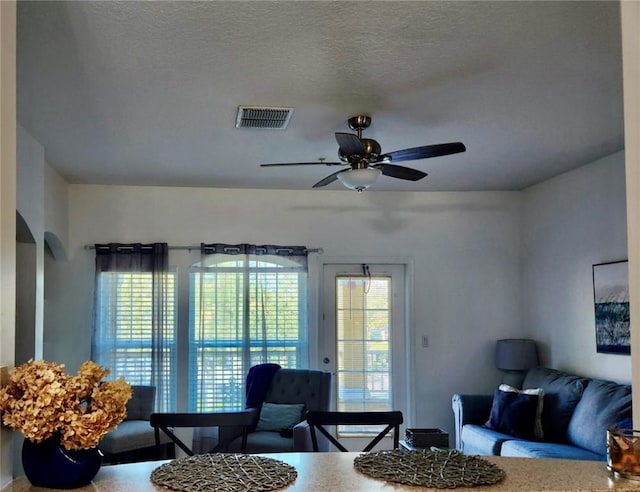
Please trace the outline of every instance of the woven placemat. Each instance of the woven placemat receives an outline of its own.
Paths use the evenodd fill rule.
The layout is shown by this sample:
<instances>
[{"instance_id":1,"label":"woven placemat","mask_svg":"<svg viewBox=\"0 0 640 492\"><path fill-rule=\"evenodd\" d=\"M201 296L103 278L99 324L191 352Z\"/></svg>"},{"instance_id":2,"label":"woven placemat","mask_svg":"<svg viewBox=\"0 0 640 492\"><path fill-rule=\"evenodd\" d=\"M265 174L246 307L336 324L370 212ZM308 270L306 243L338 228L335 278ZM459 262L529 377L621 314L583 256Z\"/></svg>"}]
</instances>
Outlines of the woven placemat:
<instances>
[{"instance_id":1,"label":"woven placemat","mask_svg":"<svg viewBox=\"0 0 640 492\"><path fill-rule=\"evenodd\" d=\"M403 451L398 450L374 452L360 455L354 459L354 466L356 470L373 478L410 485L440 488L452 488L494 484L504 479L506 473L497 466L479 457L464 455L454 450L441 450L433 448L429 450Z\"/></svg>"},{"instance_id":2,"label":"woven placemat","mask_svg":"<svg viewBox=\"0 0 640 492\"><path fill-rule=\"evenodd\" d=\"M179 491L191 492L202 491L238 492L252 491L270 491L280 489L295 481L297 473L294 467L281 461L269 458L250 455L218 453L196 455L188 457L176 459L153 470L150 477L152 482L160 486Z\"/></svg>"}]
</instances>

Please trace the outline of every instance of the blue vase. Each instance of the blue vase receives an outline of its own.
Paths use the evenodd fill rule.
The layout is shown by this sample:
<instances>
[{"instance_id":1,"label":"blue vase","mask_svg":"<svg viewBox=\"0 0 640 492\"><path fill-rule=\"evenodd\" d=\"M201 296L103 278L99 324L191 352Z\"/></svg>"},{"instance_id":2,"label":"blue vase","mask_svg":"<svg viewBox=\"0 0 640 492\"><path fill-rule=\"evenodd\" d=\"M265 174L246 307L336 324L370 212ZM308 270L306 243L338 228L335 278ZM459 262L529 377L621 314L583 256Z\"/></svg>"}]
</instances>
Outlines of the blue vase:
<instances>
[{"instance_id":1,"label":"blue vase","mask_svg":"<svg viewBox=\"0 0 640 492\"><path fill-rule=\"evenodd\" d=\"M99 470L102 463L102 454L97 448L78 450L67 450L60 443L59 436L55 436L38 443L24 439L22 450L22 463L25 474L29 481L34 486L58 489L69 489L81 487L90 483Z\"/></svg>"}]
</instances>

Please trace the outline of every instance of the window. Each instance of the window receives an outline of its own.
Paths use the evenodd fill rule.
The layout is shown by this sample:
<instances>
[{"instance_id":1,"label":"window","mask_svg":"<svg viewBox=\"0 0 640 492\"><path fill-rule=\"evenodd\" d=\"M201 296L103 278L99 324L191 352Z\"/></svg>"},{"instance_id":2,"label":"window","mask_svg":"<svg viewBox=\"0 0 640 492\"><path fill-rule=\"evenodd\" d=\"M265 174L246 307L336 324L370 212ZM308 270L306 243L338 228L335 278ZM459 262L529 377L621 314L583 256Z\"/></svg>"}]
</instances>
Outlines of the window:
<instances>
[{"instance_id":1,"label":"window","mask_svg":"<svg viewBox=\"0 0 640 492\"><path fill-rule=\"evenodd\" d=\"M92 357L98 363L111 369L114 377L123 377L131 383L156 386L156 411L213 411L242 409L245 402L245 379L250 366L269 361L289 368L306 367L308 363L307 334L307 248L300 246L274 246L202 244L201 261L194 265L188 256L170 270L167 243L150 244L96 244L96 289ZM185 263L190 274L177 277Z\"/></svg>"},{"instance_id":2,"label":"window","mask_svg":"<svg viewBox=\"0 0 640 492\"><path fill-rule=\"evenodd\" d=\"M307 364L306 332L307 328L307 275L306 266L290 258L273 255L210 255L202 262L194 266L190 274L189 390L189 410L201 412L237 410L245 406L245 379L248 369L255 364L270 362L292 369Z\"/></svg>"},{"instance_id":3,"label":"window","mask_svg":"<svg viewBox=\"0 0 640 492\"><path fill-rule=\"evenodd\" d=\"M153 305L153 274L146 272L123 272L111 271L98 273L96 281L96 329L94 337L94 358L102 365L110 369L113 377L124 377L130 384L155 385L162 393L156 396L160 409L169 410L174 408L175 380L175 272L166 273L166 288L164 294L164 313L162 325L154 331L153 312L157 307ZM155 339L161 336L164 340L160 353L153 349Z\"/></svg>"},{"instance_id":4,"label":"window","mask_svg":"<svg viewBox=\"0 0 640 492\"><path fill-rule=\"evenodd\" d=\"M385 411L393 409L391 390L390 366L391 348L389 339L390 315L390 277L372 277L336 276L337 340L338 368L337 378L338 386L337 406L339 411Z\"/></svg>"}]
</instances>

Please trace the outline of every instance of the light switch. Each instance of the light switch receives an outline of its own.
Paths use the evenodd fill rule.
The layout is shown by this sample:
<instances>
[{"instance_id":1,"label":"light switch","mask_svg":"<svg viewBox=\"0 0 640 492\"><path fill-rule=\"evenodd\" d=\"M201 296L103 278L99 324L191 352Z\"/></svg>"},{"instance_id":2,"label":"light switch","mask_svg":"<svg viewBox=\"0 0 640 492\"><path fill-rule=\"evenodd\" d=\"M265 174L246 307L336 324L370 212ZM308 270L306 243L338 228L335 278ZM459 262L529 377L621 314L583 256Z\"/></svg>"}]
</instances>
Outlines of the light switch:
<instances>
[{"instance_id":1,"label":"light switch","mask_svg":"<svg viewBox=\"0 0 640 492\"><path fill-rule=\"evenodd\" d=\"M427 335L423 335L422 338L422 346L423 348L427 348L429 346L429 342L428 337Z\"/></svg>"}]
</instances>

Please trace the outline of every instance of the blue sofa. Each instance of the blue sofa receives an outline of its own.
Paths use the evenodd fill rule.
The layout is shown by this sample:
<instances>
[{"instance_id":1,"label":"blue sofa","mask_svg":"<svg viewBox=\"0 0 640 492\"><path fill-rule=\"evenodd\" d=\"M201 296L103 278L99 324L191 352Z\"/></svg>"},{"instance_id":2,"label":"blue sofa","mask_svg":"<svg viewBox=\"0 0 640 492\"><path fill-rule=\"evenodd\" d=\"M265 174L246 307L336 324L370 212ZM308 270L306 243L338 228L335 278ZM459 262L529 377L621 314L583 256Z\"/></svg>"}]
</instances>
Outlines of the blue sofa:
<instances>
[{"instance_id":1,"label":"blue sofa","mask_svg":"<svg viewBox=\"0 0 640 492\"><path fill-rule=\"evenodd\" d=\"M588 460L606 460L606 430L611 427L630 428L632 415L631 386L603 380L587 378L552 369L539 367L528 370L523 383L523 389L542 388L544 392L542 418L543 437L527 439L516 437L488 428L485 424L489 419L492 409L493 395L479 394L455 394L452 399L455 424L456 447L465 454Z\"/></svg>"}]
</instances>

